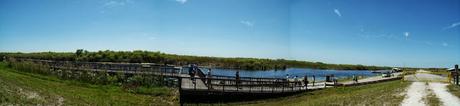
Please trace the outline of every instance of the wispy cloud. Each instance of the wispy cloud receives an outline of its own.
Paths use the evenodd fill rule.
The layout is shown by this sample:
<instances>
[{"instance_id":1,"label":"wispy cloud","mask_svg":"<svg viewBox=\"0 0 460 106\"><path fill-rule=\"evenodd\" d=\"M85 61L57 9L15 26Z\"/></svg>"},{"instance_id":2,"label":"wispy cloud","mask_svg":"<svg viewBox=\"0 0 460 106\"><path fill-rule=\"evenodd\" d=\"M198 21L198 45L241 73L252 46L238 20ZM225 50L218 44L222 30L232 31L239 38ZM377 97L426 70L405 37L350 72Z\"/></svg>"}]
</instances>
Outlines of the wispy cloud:
<instances>
[{"instance_id":1,"label":"wispy cloud","mask_svg":"<svg viewBox=\"0 0 460 106\"><path fill-rule=\"evenodd\" d=\"M130 35L134 35L138 36L138 38L145 40L157 40L159 36L159 34L158 33L148 32L134 32Z\"/></svg>"},{"instance_id":2,"label":"wispy cloud","mask_svg":"<svg viewBox=\"0 0 460 106\"><path fill-rule=\"evenodd\" d=\"M101 9L100 13L105 13L111 9L113 8L122 7L132 3L134 2L131 0L108 0L110 1L106 1L102 3L102 11Z\"/></svg>"},{"instance_id":3,"label":"wispy cloud","mask_svg":"<svg viewBox=\"0 0 460 106\"><path fill-rule=\"evenodd\" d=\"M342 17L342 16L341 12L337 9L334 9L334 12L337 16Z\"/></svg>"},{"instance_id":4,"label":"wispy cloud","mask_svg":"<svg viewBox=\"0 0 460 106\"><path fill-rule=\"evenodd\" d=\"M423 44L429 46L440 46L447 47L450 45L446 42L440 42L425 40L410 39L408 38L412 36L411 32L403 32L401 37L401 33L397 34L393 33L377 33L370 31L368 32L364 32L366 33L361 32L361 34L358 34L358 36L366 39L385 39L395 41L404 42L408 42L414 44Z\"/></svg>"},{"instance_id":5,"label":"wispy cloud","mask_svg":"<svg viewBox=\"0 0 460 106\"><path fill-rule=\"evenodd\" d=\"M406 39L410 36L410 32L404 32L404 35Z\"/></svg>"},{"instance_id":6,"label":"wispy cloud","mask_svg":"<svg viewBox=\"0 0 460 106\"><path fill-rule=\"evenodd\" d=\"M131 0L112 0L105 2L103 5L103 7L107 8L111 8L116 7L125 6L126 4L131 2Z\"/></svg>"},{"instance_id":7,"label":"wispy cloud","mask_svg":"<svg viewBox=\"0 0 460 106\"><path fill-rule=\"evenodd\" d=\"M152 36L147 38L151 40L156 40L157 38Z\"/></svg>"},{"instance_id":8,"label":"wispy cloud","mask_svg":"<svg viewBox=\"0 0 460 106\"><path fill-rule=\"evenodd\" d=\"M187 1L188 0L174 0L182 4L185 4Z\"/></svg>"},{"instance_id":9,"label":"wispy cloud","mask_svg":"<svg viewBox=\"0 0 460 106\"><path fill-rule=\"evenodd\" d=\"M457 23L453 23L449 26L444 28L444 29L448 29L453 28L459 26L460 26L460 22L455 22Z\"/></svg>"},{"instance_id":10,"label":"wispy cloud","mask_svg":"<svg viewBox=\"0 0 460 106\"><path fill-rule=\"evenodd\" d=\"M249 27L253 27L254 25L254 23L250 21L246 21L242 20L244 21L240 21L240 23Z\"/></svg>"},{"instance_id":11,"label":"wispy cloud","mask_svg":"<svg viewBox=\"0 0 460 106\"><path fill-rule=\"evenodd\" d=\"M448 43L444 42L443 41L442 46L447 47L448 45Z\"/></svg>"}]
</instances>

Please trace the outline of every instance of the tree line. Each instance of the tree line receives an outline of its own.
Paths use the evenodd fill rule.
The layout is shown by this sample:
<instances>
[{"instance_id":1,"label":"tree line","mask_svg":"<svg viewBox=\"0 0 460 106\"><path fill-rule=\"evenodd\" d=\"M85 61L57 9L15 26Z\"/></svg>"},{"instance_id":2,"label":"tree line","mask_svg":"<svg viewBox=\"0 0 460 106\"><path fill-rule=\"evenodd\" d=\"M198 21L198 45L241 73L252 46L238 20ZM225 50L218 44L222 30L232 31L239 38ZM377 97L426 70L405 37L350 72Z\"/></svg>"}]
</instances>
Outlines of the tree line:
<instances>
[{"instance_id":1,"label":"tree line","mask_svg":"<svg viewBox=\"0 0 460 106\"><path fill-rule=\"evenodd\" d=\"M27 58L34 59L52 60L59 61L71 61L94 62L115 62L138 63L149 63L166 64L179 65L181 66L191 64L196 64L200 66L207 66L217 68L229 68L233 69L256 70L282 70L290 67L303 68L326 69L349 70L374 70L391 69L390 67L374 66L357 65L343 64L328 64L320 62L313 62L293 60L279 59L244 58L237 57L235 58L213 57L205 56L197 56L183 55L169 54L160 52L136 50L134 51L114 51L108 50L93 52L81 49L79 49L74 52L47 52L25 53L0 53L1 58L2 57Z\"/></svg>"}]
</instances>

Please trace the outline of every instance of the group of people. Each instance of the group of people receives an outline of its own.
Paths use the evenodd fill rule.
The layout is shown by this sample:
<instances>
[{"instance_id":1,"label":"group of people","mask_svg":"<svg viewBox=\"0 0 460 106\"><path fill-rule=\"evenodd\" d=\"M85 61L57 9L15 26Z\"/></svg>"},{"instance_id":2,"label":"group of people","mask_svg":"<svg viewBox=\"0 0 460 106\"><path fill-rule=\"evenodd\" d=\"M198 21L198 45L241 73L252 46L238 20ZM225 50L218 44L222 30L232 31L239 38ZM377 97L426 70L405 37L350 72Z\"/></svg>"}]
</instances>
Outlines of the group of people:
<instances>
[{"instance_id":1,"label":"group of people","mask_svg":"<svg viewBox=\"0 0 460 106\"><path fill-rule=\"evenodd\" d=\"M302 86L302 81L303 83L303 85L306 89L309 83L308 76L306 75L302 78L304 79L299 79L298 76L294 76L294 77L289 76L289 74L286 74L286 81L291 82L294 82L294 84L291 84L294 86ZM314 74L312 77L313 77L313 85L314 87L315 78ZM289 82L289 85L292 85L290 84Z\"/></svg>"},{"instance_id":2,"label":"group of people","mask_svg":"<svg viewBox=\"0 0 460 106\"><path fill-rule=\"evenodd\" d=\"M198 69L197 65L193 64L191 64L188 71L190 72L188 72L191 78L193 84L196 84L196 79L195 78L196 72Z\"/></svg>"},{"instance_id":3,"label":"group of people","mask_svg":"<svg viewBox=\"0 0 460 106\"><path fill-rule=\"evenodd\" d=\"M197 65L193 64L191 64L189 68L189 72L188 72L191 78L193 84L196 84L196 80L195 76L196 76L198 70L199 70ZM209 68L206 75L206 82L204 83L208 84L211 83L211 75L212 77L211 73L211 69Z\"/></svg>"}]
</instances>

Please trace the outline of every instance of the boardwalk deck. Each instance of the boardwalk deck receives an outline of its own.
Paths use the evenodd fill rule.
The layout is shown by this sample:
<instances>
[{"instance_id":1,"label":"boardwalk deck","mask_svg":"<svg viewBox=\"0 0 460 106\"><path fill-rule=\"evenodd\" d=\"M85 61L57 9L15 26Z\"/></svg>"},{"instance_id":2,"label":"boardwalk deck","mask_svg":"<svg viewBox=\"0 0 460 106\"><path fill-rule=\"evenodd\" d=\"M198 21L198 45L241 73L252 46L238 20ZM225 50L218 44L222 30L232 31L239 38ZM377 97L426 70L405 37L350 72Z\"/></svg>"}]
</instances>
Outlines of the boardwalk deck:
<instances>
[{"instance_id":1,"label":"boardwalk deck","mask_svg":"<svg viewBox=\"0 0 460 106\"><path fill-rule=\"evenodd\" d=\"M314 84L310 82L306 88L302 82L297 82L287 81L286 79L272 78L263 78L241 77L237 80L234 76L220 76L214 75L210 76L206 75L198 68L196 77L191 77L180 68L169 65L160 65L152 63L119 63L97 62L82 62L60 61L25 59L19 59L19 61L30 61L39 64L46 65L53 70L64 70L83 71L117 73L130 74L146 74L155 75L177 79L178 88L180 88L181 102L204 102L202 101L198 101L194 98L198 97L206 102L226 102L221 100L230 97L229 101L236 100L250 100L258 98L273 97L290 95L313 90L317 90L337 86L349 86L366 84L384 81L401 79L398 75L402 73L395 73L395 75L391 77L383 78L379 76L361 79L357 82L350 81L341 83L323 82L315 82Z\"/></svg>"}]
</instances>

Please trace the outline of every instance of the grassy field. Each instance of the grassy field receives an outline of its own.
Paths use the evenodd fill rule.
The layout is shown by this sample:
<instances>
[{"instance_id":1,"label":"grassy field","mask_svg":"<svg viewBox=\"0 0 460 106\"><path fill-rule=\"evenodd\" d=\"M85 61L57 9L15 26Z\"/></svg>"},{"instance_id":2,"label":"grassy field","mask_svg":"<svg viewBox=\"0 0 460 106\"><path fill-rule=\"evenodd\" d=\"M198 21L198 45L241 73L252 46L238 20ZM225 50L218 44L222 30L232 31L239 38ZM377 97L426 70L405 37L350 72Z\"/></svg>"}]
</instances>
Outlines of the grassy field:
<instances>
[{"instance_id":1,"label":"grassy field","mask_svg":"<svg viewBox=\"0 0 460 106\"><path fill-rule=\"evenodd\" d=\"M11 69L6 67L5 63L0 63L0 105L35 105L39 104L44 105L178 105L178 91L160 87L156 88L149 88L144 90L149 91L148 95L144 94L129 93L128 91L122 89L121 87L109 85L95 85L67 80L61 80L55 77L41 75L21 72ZM252 105L256 106L271 105L356 105L398 105L404 97L404 89L408 86L408 82L394 81L360 86L330 88L322 90L314 91L293 96L258 101L224 104L222 105Z\"/></svg>"},{"instance_id":2,"label":"grassy field","mask_svg":"<svg viewBox=\"0 0 460 106\"><path fill-rule=\"evenodd\" d=\"M428 106L440 106L442 105L440 100L435 94L432 89L430 89L426 88L428 92L426 93L428 93L427 96L422 99L427 103ZM425 86L428 86L428 82L424 83L427 85Z\"/></svg>"},{"instance_id":3,"label":"grassy field","mask_svg":"<svg viewBox=\"0 0 460 106\"><path fill-rule=\"evenodd\" d=\"M455 84L451 84L447 86L449 92L456 96L460 98L460 86L454 85Z\"/></svg>"},{"instance_id":4,"label":"grassy field","mask_svg":"<svg viewBox=\"0 0 460 106\"><path fill-rule=\"evenodd\" d=\"M178 91L160 87L146 89L150 91L148 95L144 94L140 94L130 93L117 86L107 85L94 85L73 81L65 80L61 80L54 77L40 75L20 72L6 67L5 63L0 63L0 105L39 105L37 104L46 105L177 105Z\"/></svg>"},{"instance_id":5,"label":"grassy field","mask_svg":"<svg viewBox=\"0 0 460 106\"><path fill-rule=\"evenodd\" d=\"M238 105L261 106L271 105L276 106L316 106L333 105L337 106L346 105L368 105L372 106L377 105L399 105L405 97L405 88L411 83L398 81L393 81L374 84L358 86L350 87L344 87L330 88L322 90L314 91L306 93L293 96L274 99L264 100L254 102L234 103L225 105Z\"/></svg>"}]
</instances>

